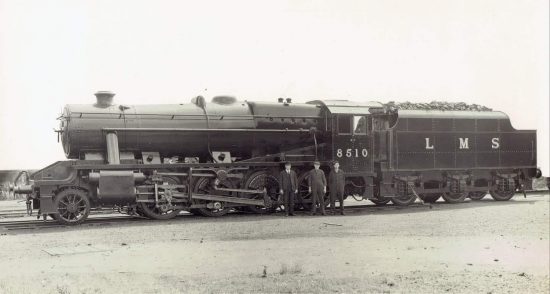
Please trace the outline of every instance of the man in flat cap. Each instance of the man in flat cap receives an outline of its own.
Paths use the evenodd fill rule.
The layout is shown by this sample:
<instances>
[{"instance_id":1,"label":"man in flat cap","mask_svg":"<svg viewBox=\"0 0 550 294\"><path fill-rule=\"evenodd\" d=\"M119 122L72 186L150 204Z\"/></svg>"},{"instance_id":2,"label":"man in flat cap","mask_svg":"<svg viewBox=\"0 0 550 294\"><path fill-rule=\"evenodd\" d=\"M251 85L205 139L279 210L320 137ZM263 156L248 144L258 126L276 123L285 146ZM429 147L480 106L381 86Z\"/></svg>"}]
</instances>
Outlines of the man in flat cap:
<instances>
[{"instance_id":1,"label":"man in flat cap","mask_svg":"<svg viewBox=\"0 0 550 294\"><path fill-rule=\"evenodd\" d=\"M286 161L284 170L280 172L278 180L280 184L280 193L283 197L283 204L285 208L285 216L290 216L288 215L294 216L294 204L295 194L297 194L298 184L297 176L295 172L291 168L291 163Z\"/></svg>"},{"instance_id":2,"label":"man in flat cap","mask_svg":"<svg viewBox=\"0 0 550 294\"><path fill-rule=\"evenodd\" d=\"M326 215L325 211L324 196L326 192L327 181L323 170L320 169L320 162L315 160L314 165L314 169L311 170L308 179L309 191L311 194L312 205L311 208L311 215L316 215L316 208L317 204L319 204L322 215Z\"/></svg>"},{"instance_id":3,"label":"man in flat cap","mask_svg":"<svg viewBox=\"0 0 550 294\"><path fill-rule=\"evenodd\" d=\"M333 162L333 167L329 175L330 200L330 206L332 215L335 213L335 203L337 199L340 204L340 214L344 216L344 195L345 179L344 172L339 168L339 164L338 160Z\"/></svg>"}]
</instances>

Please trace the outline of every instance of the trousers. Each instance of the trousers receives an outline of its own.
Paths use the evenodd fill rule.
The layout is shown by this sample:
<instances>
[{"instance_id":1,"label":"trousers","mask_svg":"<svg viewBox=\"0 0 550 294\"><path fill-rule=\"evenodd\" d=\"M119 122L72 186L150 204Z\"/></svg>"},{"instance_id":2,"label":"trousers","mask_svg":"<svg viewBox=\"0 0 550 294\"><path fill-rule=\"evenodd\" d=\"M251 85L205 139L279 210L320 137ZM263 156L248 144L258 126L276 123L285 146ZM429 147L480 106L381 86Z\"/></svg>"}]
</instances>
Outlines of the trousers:
<instances>
[{"instance_id":1,"label":"trousers","mask_svg":"<svg viewBox=\"0 0 550 294\"><path fill-rule=\"evenodd\" d=\"M335 209L335 204L336 200L338 200L340 204L340 211L344 212L344 202L343 204L344 198L344 190L342 189L335 189L337 190L332 190L330 193L330 207L333 212Z\"/></svg>"},{"instance_id":2,"label":"trousers","mask_svg":"<svg viewBox=\"0 0 550 294\"><path fill-rule=\"evenodd\" d=\"M311 195L312 202L311 211L312 214L316 213L316 206L319 205L321 213L324 214L325 212L325 208L324 197L325 193L324 193L322 188L312 188Z\"/></svg>"},{"instance_id":3,"label":"trousers","mask_svg":"<svg viewBox=\"0 0 550 294\"><path fill-rule=\"evenodd\" d=\"M288 214L292 214L294 213L295 199L295 194L291 187L287 189L283 189L283 204L285 208L285 213Z\"/></svg>"}]
</instances>

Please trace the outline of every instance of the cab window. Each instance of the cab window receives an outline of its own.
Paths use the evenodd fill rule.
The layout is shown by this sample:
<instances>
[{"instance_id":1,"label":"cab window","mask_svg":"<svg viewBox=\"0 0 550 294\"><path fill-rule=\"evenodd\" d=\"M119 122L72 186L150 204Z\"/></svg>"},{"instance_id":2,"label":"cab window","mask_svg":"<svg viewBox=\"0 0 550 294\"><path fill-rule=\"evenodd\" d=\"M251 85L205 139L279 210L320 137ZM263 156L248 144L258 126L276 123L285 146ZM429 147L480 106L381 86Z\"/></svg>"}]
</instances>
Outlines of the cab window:
<instances>
[{"instance_id":1,"label":"cab window","mask_svg":"<svg viewBox=\"0 0 550 294\"><path fill-rule=\"evenodd\" d=\"M351 121L350 116L346 115L341 115L337 117L337 124L338 134L351 134L352 132L351 125Z\"/></svg>"},{"instance_id":2,"label":"cab window","mask_svg":"<svg viewBox=\"0 0 550 294\"><path fill-rule=\"evenodd\" d=\"M353 116L353 124L354 134L360 135L364 135L367 133L367 129L366 118L365 116Z\"/></svg>"}]
</instances>

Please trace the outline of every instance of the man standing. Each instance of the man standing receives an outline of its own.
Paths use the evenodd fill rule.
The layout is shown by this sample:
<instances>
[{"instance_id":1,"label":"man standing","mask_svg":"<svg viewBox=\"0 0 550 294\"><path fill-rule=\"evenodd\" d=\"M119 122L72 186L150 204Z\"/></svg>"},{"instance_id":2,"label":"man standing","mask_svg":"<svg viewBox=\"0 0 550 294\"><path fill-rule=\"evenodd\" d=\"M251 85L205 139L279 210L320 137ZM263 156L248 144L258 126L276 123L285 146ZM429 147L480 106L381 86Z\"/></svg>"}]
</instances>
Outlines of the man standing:
<instances>
[{"instance_id":1,"label":"man standing","mask_svg":"<svg viewBox=\"0 0 550 294\"><path fill-rule=\"evenodd\" d=\"M310 173L308 180L309 187L309 191L311 194L312 204L311 211L311 215L316 215L316 207L319 203L322 216L323 215L326 215L325 211L324 196L326 192L326 187L327 183L324 171L319 169L320 165L320 161L314 161L314 169Z\"/></svg>"},{"instance_id":2,"label":"man standing","mask_svg":"<svg viewBox=\"0 0 550 294\"><path fill-rule=\"evenodd\" d=\"M339 162L336 160L333 164L333 168L329 174L330 201L330 208L333 215L335 211L335 204L337 198L340 205L340 214L344 216L344 193L345 179L343 170L339 169Z\"/></svg>"},{"instance_id":3,"label":"man standing","mask_svg":"<svg viewBox=\"0 0 550 294\"><path fill-rule=\"evenodd\" d=\"M291 163L286 161L285 166L285 170L281 171L278 178L280 185L280 193L283 197L283 202L285 209L285 216L290 216L288 215L294 216L294 201L295 195L298 191L297 190L297 184L298 182L296 174L291 168Z\"/></svg>"}]
</instances>

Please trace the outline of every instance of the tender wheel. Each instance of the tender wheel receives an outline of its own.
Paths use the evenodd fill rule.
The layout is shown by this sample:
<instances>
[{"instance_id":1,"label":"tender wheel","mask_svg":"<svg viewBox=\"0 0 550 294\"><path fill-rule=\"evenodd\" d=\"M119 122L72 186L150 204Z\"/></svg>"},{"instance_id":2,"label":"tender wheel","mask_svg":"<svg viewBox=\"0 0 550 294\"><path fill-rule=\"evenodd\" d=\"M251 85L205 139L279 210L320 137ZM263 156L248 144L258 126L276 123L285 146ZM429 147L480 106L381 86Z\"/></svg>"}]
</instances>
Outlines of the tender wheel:
<instances>
[{"instance_id":1,"label":"tender wheel","mask_svg":"<svg viewBox=\"0 0 550 294\"><path fill-rule=\"evenodd\" d=\"M459 203L464 202L465 198L469 195L468 194L467 192L459 192L455 193L451 192L444 192L442 196L444 200L448 203Z\"/></svg>"},{"instance_id":2,"label":"tender wheel","mask_svg":"<svg viewBox=\"0 0 550 294\"><path fill-rule=\"evenodd\" d=\"M138 214L142 215L151 219L160 220L165 220L173 218L179 214L180 210L178 209L171 209L167 200L162 195L159 199L159 206L155 206L155 203L151 202L139 202L137 209ZM171 177L163 178L163 182L170 185L177 185L181 183L178 179Z\"/></svg>"},{"instance_id":3,"label":"tender wheel","mask_svg":"<svg viewBox=\"0 0 550 294\"><path fill-rule=\"evenodd\" d=\"M370 198L372 199L368 199L372 202L377 206L381 206L385 205L391 201L391 198Z\"/></svg>"},{"instance_id":4,"label":"tender wheel","mask_svg":"<svg viewBox=\"0 0 550 294\"><path fill-rule=\"evenodd\" d=\"M515 193L515 183L513 179L500 179L497 184L493 185L489 192L493 199L497 201L507 201L511 199L514 195Z\"/></svg>"},{"instance_id":5,"label":"tender wheel","mask_svg":"<svg viewBox=\"0 0 550 294\"><path fill-rule=\"evenodd\" d=\"M193 189L194 193L202 194L219 195L230 195L222 193L222 191L215 191L213 182L217 180L209 178L203 177L196 181ZM218 208L201 208L193 209L192 212L203 216L210 217L219 217L224 215L228 213L231 209L230 207L225 207L223 201L217 204L221 206ZM218 186L220 188L233 188L232 184L228 179L223 181L219 181ZM197 200L197 203L208 203L213 201Z\"/></svg>"},{"instance_id":6,"label":"tender wheel","mask_svg":"<svg viewBox=\"0 0 550 294\"><path fill-rule=\"evenodd\" d=\"M391 202L396 205L399 206L407 206L414 203L416 199L416 196L412 193L411 193L407 195L398 196L391 198Z\"/></svg>"},{"instance_id":7,"label":"tender wheel","mask_svg":"<svg viewBox=\"0 0 550 294\"><path fill-rule=\"evenodd\" d=\"M469 198L472 200L480 200L484 198L486 196L487 192L483 191L478 191L474 192L469 192L468 197Z\"/></svg>"},{"instance_id":8,"label":"tender wheel","mask_svg":"<svg viewBox=\"0 0 550 294\"><path fill-rule=\"evenodd\" d=\"M468 192L464 192L465 185L464 183L457 180L449 179L447 182L447 187L449 188L449 192L444 192L442 196L444 200L448 203L459 203L464 202L465 198L467 197L469 193Z\"/></svg>"},{"instance_id":9,"label":"tender wheel","mask_svg":"<svg viewBox=\"0 0 550 294\"><path fill-rule=\"evenodd\" d=\"M514 196L515 192L516 191L496 191L490 190L490 194L493 199L497 201L507 201L511 199Z\"/></svg>"},{"instance_id":10,"label":"tender wheel","mask_svg":"<svg viewBox=\"0 0 550 294\"><path fill-rule=\"evenodd\" d=\"M441 196L441 194L437 193L428 193L424 194L420 194L419 197L426 203L435 203Z\"/></svg>"},{"instance_id":11,"label":"tender wheel","mask_svg":"<svg viewBox=\"0 0 550 294\"><path fill-rule=\"evenodd\" d=\"M368 199L372 202L377 206L381 206L385 205L391 201L391 198L385 197L381 197L380 194L380 183L376 183L374 189L374 198Z\"/></svg>"},{"instance_id":12,"label":"tender wheel","mask_svg":"<svg viewBox=\"0 0 550 294\"><path fill-rule=\"evenodd\" d=\"M86 192L82 190L73 188L69 188L61 191L55 196L54 205L57 211L52 218L63 224L72 225L80 224L88 217L91 206Z\"/></svg>"},{"instance_id":13,"label":"tender wheel","mask_svg":"<svg viewBox=\"0 0 550 294\"><path fill-rule=\"evenodd\" d=\"M258 171L251 174L245 182L244 189L253 190L261 190L265 188L267 192L268 198L269 196L274 203L278 200L279 187L279 183L276 177L272 175L267 171ZM275 206L271 207L255 206L247 206L245 209L251 212L260 214L265 213L269 213L273 212L278 208ZM258 199L263 199L263 195L258 194L256 195L249 195L250 197L254 197Z\"/></svg>"},{"instance_id":14,"label":"tender wheel","mask_svg":"<svg viewBox=\"0 0 550 294\"><path fill-rule=\"evenodd\" d=\"M416 197L411 188L406 185L407 184L401 181L397 183L397 194L395 197L391 198L391 202L396 205L399 206L407 206L415 202L416 198Z\"/></svg>"}]
</instances>

